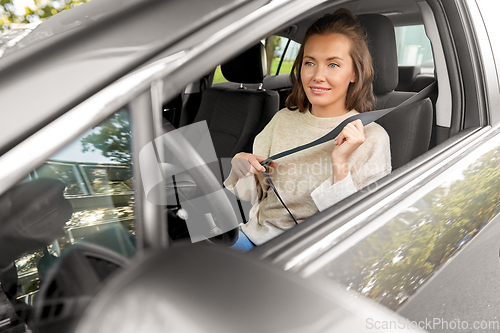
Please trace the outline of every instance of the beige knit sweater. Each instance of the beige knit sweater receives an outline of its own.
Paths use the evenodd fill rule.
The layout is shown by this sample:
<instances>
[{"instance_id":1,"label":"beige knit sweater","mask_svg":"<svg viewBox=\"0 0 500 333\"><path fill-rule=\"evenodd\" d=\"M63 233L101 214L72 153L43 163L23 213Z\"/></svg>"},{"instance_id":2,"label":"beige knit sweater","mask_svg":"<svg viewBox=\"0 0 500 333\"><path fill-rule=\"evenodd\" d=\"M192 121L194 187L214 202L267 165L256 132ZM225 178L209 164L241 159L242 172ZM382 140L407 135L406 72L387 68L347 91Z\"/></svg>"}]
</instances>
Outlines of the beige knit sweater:
<instances>
[{"instance_id":1,"label":"beige knit sweater","mask_svg":"<svg viewBox=\"0 0 500 333\"><path fill-rule=\"evenodd\" d=\"M281 197L299 223L312 215L329 207L339 201L391 172L389 137L383 128L377 124L372 123L364 127L365 141L348 159L349 175L343 180L332 185L332 169L331 154L335 146L333 140L274 161L277 168L269 168L269 174ZM250 200L253 205L249 215L249 221L241 228L251 241L259 245L275 237L295 224L272 190L268 185L262 173L252 177L247 177L234 181L237 177L233 174L226 179L224 185L242 200ZM324 118L317 117L308 112L302 113L283 109L277 113L255 140L252 153L265 157L311 142L326 134L347 118L358 113L355 109L340 117Z\"/></svg>"}]
</instances>

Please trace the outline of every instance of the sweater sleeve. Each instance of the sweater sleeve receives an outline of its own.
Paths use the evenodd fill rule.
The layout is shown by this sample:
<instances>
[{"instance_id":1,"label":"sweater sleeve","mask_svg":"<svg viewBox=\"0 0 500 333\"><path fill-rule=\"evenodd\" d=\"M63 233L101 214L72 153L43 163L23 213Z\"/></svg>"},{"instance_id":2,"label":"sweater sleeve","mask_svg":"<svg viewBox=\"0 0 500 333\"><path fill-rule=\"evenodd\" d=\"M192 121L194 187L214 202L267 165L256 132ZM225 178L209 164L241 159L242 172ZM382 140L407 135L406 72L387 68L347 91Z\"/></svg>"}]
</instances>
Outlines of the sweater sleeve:
<instances>
[{"instance_id":1,"label":"sweater sleeve","mask_svg":"<svg viewBox=\"0 0 500 333\"><path fill-rule=\"evenodd\" d=\"M350 172L347 177L340 181L332 185L333 180L331 176L319 186L310 194L312 198L319 211L322 211L338 202L356 192L357 190L355 186Z\"/></svg>"},{"instance_id":2,"label":"sweater sleeve","mask_svg":"<svg viewBox=\"0 0 500 333\"><path fill-rule=\"evenodd\" d=\"M246 177L238 179L239 178L230 178L233 173L231 170L231 174L224 182L224 186L232 193L240 199L245 201L249 201L254 205L258 200L259 196L259 192L257 189L257 185L255 179L255 177L251 176Z\"/></svg>"},{"instance_id":3,"label":"sweater sleeve","mask_svg":"<svg viewBox=\"0 0 500 333\"><path fill-rule=\"evenodd\" d=\"M311 193L312 198L319 211L322 211L372 183L378 180L391 172L391 163L389 137L383 128L376 124L365 127L365 141L351 157L348 162L350 171L347 177L341 181L332 185L332 177L330 177Z\"/></svg>"},{"instance_id":4,"label":"sweater sleeve","mask_svg":"<svg viewBox=\"0 0 500 333\"><path fill-rule=\"evenodd\" d=\"M239 179L232 171L224 182L224 186L241 200L249 201L253 204L257 203L260 200L267 189L266 183L262 174L246 177ZM279 115L279 111L255 138L253 148L253 154L268 158L270 155L270 150L276 122Z\"/></svg>"},{"instance_id":5,"label":"sweater sleeve","mask_svg":"<svg viewBox=\"0 0 500 333\"><path fill-rule=\"evenodd\" d=\"M391 164L390 146L389 137L385 130L379 125L375 123L365 126L365 141L353 155L356 154L356 163L352 163L349 167L355 187L359 190L371 184L390 173L392 169Z\"/></svg>"}]
</instances>

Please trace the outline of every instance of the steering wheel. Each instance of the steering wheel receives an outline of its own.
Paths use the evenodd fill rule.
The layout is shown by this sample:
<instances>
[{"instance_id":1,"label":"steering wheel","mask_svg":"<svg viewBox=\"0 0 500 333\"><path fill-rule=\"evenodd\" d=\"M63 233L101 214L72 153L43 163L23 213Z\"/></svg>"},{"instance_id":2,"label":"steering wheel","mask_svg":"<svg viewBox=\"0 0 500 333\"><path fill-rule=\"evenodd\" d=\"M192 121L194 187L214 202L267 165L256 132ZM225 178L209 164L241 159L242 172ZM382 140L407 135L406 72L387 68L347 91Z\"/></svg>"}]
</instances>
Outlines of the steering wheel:
<instances>
[{"instance_id":1,"label":"steering wheel","mask_svg":"<svg viewBox=\"0 0 500 333\"><path fill-rule=\"evenodd\" d=\"M111 250L95 244L81 242L70 246L51 267L44 278L37 295L34 306L34 315L30 324L34 326L39 333L64 333L70 331L75 321L83 313L90 302L109 277L128 266L131 262L126 258Z\"/></svg>"},{"instance_id":2,"label":"steering wheel","mask_svg":"<svg viewBox=\"0 0 500 333\"><path fill-rule=\"evenodd\" d=\"M163 131L166 135L162 136L164 144L183 168L193 179L204 201L200 206L207 206L194 208L204 208L204 212L207 212L211 214L204 214L202 218L207 220L200 222L196 221L196 223L206 223L199 228L208 231L213 230L218 228L224 232L214 237L208 233L204 232L203 235L211 241L215 243L219 243L227 246L231 246L237 241L239 233L238 220L234 211L231 203L222 188L220 182L201 156L188 140L171 124L165 120L163 127Z\"/></svg>"}]
</instances>

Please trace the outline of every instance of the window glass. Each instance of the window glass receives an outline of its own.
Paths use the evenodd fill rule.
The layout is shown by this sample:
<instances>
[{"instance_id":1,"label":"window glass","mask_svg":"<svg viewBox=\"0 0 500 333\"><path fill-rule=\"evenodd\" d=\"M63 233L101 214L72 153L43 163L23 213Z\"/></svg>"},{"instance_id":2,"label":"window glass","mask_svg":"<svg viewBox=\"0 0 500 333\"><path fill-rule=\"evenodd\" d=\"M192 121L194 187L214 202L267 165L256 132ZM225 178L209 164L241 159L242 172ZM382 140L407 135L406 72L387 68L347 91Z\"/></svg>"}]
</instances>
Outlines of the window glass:
<instances>
[{"instance_id":1,"label":"window glass","mask_svg":"<svg viewBox=\"0 0 500 333\"><path fill-rule=\"evenodd\" d=\"M406 26L396 27L395 30L397 46L398 61L398 65L403 66L421 66L421 73L434 73L434 66L432 50L430 42L426 35L425 30L423 25L415 25L413 26Z\"/></svg>"},{"instance_id":2,"label":"window glass","mask_svg":"<svg viewBox=\"0 0 500 333\"><path fill-rule=\"evenodd\" d=\"M261 41L265 45L267 57L267 76L271 75L286 74L290 73L292 68L293 63L298 54L301 45L291 39L287 49L286 46L289 41L289 38L273 35ZM215 71L213 82L213 84L227 82L223 75L219 65ZM278 72L279 63L283 57L283 60Z\"/></svg>"},{"instance_id":3,"label":"window glass","mask_svg":"<svg viewBox=\"0 0 500 333\"><path fill-rule=\"evenodd\" d=\"M106 194L111 195L115 194L128 193L132 193L132 186L131 182L132 176L130 167L125 165L101 164L82 164L80 167L82 171L82 175L87 179L91 187L92 192L96 194Z\"/></svg>"},{"instance_id":4,"label":"window glass","mask_svg":"<svg viewBox=\"0 0 500 333\"><path fill-rule=\"evenodd\" d=\"M268 62L268 69L269 75L288 74L290 73L294 62L298 54L301 45L298 43L285 37L275 36L271 36L275 38L274 41L273 57L271 62ZM283 60L278 72L279 63L283 57ZM290 40L288 48L285 47Z\"/></svg>"},{"instance_id":5,"label":"window glass","mask_svg":"<svg viewBox=\"0 0 500 333\"><path fill-rule=\"evenodd\" d=\"M40 283L50 268L65 251L74 244L81 242L93 243L110 249L126 257L132 257L135 252L134 199L131 158L131 133L129 111L124 108L93 128L55 155L44 164L32 172L27 179L16 186L20 187L46 180L61 183L62 203L66 205L67 214L55 216L46 222L50 224L55 223L62 226L49 246L43 246L37 250L27 251L15 260L18 279L17 298L22 299L31 304L34 295L38 290ZM30 205L42 205L46 202L38 202L38 198L34 197L21 204L29 211ZM54 221L62 218L66 221ZM18 244L24 244L21 239ZM31 236L27 234L27 239Z\"/></svg>"},{"instance_id":6,"label":"window glass","mask_svg":"<svg viewBox=\"0 0 500 333\"><path fill-rule=\"evenodd\" d=\"M223 75L221 71L221 67L219 64L216 69L213 80L213 84L221 83L223 82L227 82L227 81Z\"/></svg>"},{"instance_id":7,"label":"window glass","mask_svg":"<svg viewBox=\"0 0 500 333\"><path fill-rule=\"evenodd\" d=\"M61 162L53 160L48 161L33 174L33 178L55 178L63 180L67 186L65 190L65 196L76 195L84 195L88 194L85 184L77 168L76 164Z\"/></svg>"},{"instance_id":8,"label":"window glass","mask_svg":"<svg viewBox=\"0 0 500 333\"><path fill-rule=\"evenodd\" d=\"M318 262L324 264L316 274L341 283L348 289L370 298L393 310L398 311L413 320L422 320L422 315L437 314L444 316L461 313L461 320L469 319L471 326L476 317L466 315L468 309L478 307L473 303L450 302L448 296L465 289L470 296L478 289L482 293L495 287L496 281L492 279L492 287L484 287L484 283L472 283L481 272L470 268L479 259L477 266L486 266L485 244L484 235L496 235L482 229L492 227L500 212L498 197L500 182L498 175L498 161L500 157L500 138L496 138L448 169L445 175L431 181L419 190L418 199L414 201L404 208L396 207L384 213L381 218L373 220L343 244L341 243L329 253L325 253ZM471 242L479 251L467 246L467 253L459 254L474 237L478 237L476 244ZM476 298L479 304L495 304L484 295ZM495 264L499 259L491 257ZM420 296L417 291L427 293ZM441 312L445 304L447 311ZM460 274L458 280L454 274ZM476 284L482 288L475 288Z\"/></svg>"}]
</instances>

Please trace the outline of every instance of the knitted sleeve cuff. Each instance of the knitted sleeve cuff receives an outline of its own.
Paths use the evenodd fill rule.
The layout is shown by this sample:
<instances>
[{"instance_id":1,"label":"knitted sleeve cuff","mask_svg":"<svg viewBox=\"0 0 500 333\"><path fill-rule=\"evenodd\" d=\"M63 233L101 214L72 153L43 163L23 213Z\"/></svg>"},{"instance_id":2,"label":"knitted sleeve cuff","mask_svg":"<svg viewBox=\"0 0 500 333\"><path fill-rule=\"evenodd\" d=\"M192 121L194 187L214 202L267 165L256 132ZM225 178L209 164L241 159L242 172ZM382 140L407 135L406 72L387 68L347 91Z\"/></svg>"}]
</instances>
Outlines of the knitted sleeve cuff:
<instances>
[{"instance_id":1,"label":"knitted sleeve cuff","mask_svg":"<svg viewBox=\"0 0 500 333\"><path fill-rule=\"evenodd\" d=\"M349 173L346 178L332 185L333 179L330 177L314 190L311 194L313 200L319 211L323 211L324 210L345 198L356 192L357 190L354 184L351 174Z\"/></svg>"},{"instance_id":2,"label":"knitted sleeve cuff","mask_svg":"<svg viewBox=\"0 0 500 333\"><path fill-rule=\"evenodd\" d=\"M234 178L230 176L233 175L232 170L230 175L223 183L226 188L240 199L245 201L249 201L253 204L258 201L258 193L255 181L255 177L253 175L246 177L238 179L237 177Z\"/></svg>"}]
</instances>

